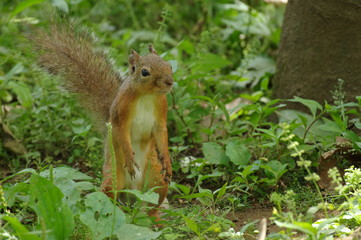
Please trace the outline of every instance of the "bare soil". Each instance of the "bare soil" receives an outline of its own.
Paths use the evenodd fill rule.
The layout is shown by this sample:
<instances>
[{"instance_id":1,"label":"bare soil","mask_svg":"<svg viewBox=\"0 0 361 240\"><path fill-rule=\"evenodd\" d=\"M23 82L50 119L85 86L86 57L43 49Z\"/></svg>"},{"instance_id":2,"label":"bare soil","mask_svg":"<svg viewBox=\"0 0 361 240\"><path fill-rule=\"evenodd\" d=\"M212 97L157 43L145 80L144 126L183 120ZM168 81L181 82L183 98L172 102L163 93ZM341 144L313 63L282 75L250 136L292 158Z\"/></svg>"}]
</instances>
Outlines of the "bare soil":
<instances>
[{"instance_id":1,"label":"bare soil","mask_svg":"<svg viewBox=\"0 0 361 240\"><path fill-rule=\"evenodd\" d=\"M267 220L267 234L273 232L277 232L281 229L275 224L271 223L270 218L272 215L273 207L269 206L255 205L248 208L239 211L231 212L226 216L229 219L234 222L236 226L235 229L237 232L246 224L252 222L256 220L261 220L262 218L266 218ZM257 234L258 233L253 233L253 231L247 231L247 234L245 234L245 238L248 239L252 239L254 240ZM259 227L257 223L251 230L255 230Z\"/></svg>"}]
</instances>

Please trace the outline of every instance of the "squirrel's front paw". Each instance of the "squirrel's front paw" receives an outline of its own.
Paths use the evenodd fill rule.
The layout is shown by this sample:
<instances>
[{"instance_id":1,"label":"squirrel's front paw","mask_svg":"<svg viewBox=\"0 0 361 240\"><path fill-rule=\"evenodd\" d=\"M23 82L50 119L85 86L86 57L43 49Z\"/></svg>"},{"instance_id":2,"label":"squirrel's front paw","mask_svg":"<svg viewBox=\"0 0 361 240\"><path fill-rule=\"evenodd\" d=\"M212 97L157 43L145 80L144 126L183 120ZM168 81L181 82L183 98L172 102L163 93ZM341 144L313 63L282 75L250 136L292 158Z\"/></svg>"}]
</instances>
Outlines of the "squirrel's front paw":
<instances>
[{"instance_id":1,"label":"squirrel's front paw","mask_svg":"<svg viewBox=\"0 0 361 240\"><path fill-rule=\"evenodd\" d=\"M126 158L125 163L126 161L124 168L127 169L128 172L131 177L131 179L135 178L135 170L134 165L138 170L138 171L140 170L139 165L135 162L134 155L133 156Z\"/></svg>"}]
</instances>

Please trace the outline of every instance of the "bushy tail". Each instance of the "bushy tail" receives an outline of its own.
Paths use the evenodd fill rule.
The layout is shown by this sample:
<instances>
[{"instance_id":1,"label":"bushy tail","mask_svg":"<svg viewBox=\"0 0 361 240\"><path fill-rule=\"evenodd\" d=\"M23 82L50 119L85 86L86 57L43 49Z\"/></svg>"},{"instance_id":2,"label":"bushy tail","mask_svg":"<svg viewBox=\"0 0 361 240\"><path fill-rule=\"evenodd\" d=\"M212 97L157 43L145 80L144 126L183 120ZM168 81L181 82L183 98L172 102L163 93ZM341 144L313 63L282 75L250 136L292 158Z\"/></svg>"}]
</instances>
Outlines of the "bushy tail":
<instances>
[{"instance_id":1,"label":"bushy tail","mask_svg":"<svg viewBox=\"0 0 361 240\"><path fill-rule=\"evenodd\" d=\"M121 83L120 75L114 69L106 53L97 47L97 41L92 33L70 21L63 23L52 24L48 31L43 30L39 30L30 37L38 51L38 64L54 75L59 75L64 79L65 87L71 92L78 94L80 102L93 113L100 124L105 128L105 122L109 120L109 110Z\"/></svg>"}]
</instances>

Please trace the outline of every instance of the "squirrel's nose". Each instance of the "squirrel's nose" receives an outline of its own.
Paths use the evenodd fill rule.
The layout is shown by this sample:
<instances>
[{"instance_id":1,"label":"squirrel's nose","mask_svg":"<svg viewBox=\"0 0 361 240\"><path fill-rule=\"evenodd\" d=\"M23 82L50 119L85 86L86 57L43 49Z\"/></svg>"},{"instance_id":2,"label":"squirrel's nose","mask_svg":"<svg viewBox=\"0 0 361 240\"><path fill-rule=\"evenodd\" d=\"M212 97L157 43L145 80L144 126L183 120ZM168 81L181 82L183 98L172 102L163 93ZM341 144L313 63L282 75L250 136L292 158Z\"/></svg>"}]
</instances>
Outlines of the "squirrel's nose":
<instances>
[{"instance_id":1,"label":"squirrel's nose","mask_svg":"<svg viewBox=\"0 0 361 240\"><path fill-rule=\"evenodd\" d=\"M174 81L172 77L167 77L164 82L166 82L164 83L168 86L172 86Z\"/></svg>"}]
</instances>

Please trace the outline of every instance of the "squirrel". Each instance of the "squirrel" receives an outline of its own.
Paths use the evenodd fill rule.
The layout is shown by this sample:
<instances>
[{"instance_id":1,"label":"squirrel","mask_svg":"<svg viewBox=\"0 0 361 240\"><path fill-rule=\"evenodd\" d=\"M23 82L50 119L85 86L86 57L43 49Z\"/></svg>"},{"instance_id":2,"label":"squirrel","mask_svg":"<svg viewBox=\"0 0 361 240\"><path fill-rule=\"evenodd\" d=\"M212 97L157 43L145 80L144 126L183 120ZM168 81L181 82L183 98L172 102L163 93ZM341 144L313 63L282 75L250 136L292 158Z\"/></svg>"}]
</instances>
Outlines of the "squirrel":
<instances>
[{"instance_id":1,"label":"squirrel","mask_svg":"<svg viewBox=\"0 0 361 240\"><path fill-rule=\"evenodd\" d=\"M78 94L81 104L92 112L96 117L96 122L104 128L107 121L112 123L112 138L116 161L116 179L113 179L111 154L106 140L105 147L105 161L103 167L103 180L101 186L103 192L112 198L118 198L112 194L118 190L131 189L145 190L156 187L155 192L159 194L159 203L148 211L148 215L155 218L156 223L160 221L158 209L166 197L172 173L172 168L168 148L167 115L167 102L166 95L172 88L174 82L171 65L159 56L153 46L149 45L149 53L142 57L134 50L130 50L128 76L123 79L114 69L113 65L104 51L97 48L98 42L89 30L72 22L67 22L62 24L52 24L48 30L38 30L30 37L38 54L38 64L52 75L60 75L64 82L65 87L68 91Z\"/></svg>"}]
</instances>

